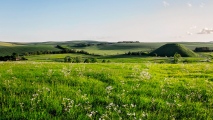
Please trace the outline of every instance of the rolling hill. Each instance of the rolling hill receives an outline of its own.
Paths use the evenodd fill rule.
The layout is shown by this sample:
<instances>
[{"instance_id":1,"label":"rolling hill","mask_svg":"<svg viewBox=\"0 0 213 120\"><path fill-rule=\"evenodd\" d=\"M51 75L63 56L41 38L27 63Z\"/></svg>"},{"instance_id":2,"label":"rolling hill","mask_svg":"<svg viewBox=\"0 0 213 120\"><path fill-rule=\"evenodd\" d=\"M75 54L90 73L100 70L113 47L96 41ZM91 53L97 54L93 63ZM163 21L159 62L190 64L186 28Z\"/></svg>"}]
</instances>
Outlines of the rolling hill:
<instances>
[{"instance_id":1,"label":"rolling hill","mask_svg":"<svg viewBox=\"0 0 213 120\"><path fill-rule=\"evenodd\" d=\"M186 57L194 57L198 56L196 53L191 50L180 44L170 43L171 44L166 44L151 52L150 55L154 56L158 55L156 56L163 56L161 57L168 56L174 56L175 53L179 53L181 56Z\"/></svg>"}]
</instances>

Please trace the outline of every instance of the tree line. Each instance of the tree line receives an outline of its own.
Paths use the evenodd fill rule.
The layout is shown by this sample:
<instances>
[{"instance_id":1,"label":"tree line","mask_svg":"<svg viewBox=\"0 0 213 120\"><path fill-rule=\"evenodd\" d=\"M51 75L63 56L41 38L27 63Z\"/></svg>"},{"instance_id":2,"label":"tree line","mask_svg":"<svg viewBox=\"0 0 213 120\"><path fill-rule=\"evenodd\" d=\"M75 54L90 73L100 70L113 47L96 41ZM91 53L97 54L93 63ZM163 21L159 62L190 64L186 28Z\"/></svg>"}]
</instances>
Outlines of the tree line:
<instances>
[{"instance_id":1,"label":"tree line","mask_svg":"<svg viewBox=\"0 0 213 120\"><path fill-rule=\"evenodd\" d=\"M1 56L0 57L0 61L13 61L24 60L28 60L23 56L19 56L19 54L15 53L11 54L13 55Z\"/></svg>"},{"instance_id":2,"label":"tree line","mask_svg":"<svg viewBox=\"0 0 213 120\"><path fill-rule=\"evenodd\" d=\"M82 50L78 50L72 49L64 48L58 45L55 47L60 49L60 51L52 51L48 50L42 51L29 52L25 52L24 54L25 56L34 55L50 54L58 54L71 53L75 53L89 55L99 56L101 55L96 55L92 53L92 54L86 51Z\"/></svg>"},{"instance_id":3,"label":"tree line","mask_svg":"<svg viewBox=\"0 0 213 120\"><path fill-rule=\"evenodd\" d=\"M52 51L48 50L42 51L29 52L25 52L24 54L25 56L34 55L50 54L60 54L71 53L75 53L89 55L99 56L101 55L97 55L93 53L89 53L89 52L83 50L79 50L73 49L65 48L59 45L58 45L55 47L61 50L59 51Z\"/></svg>"},{"instance_id":4,"label":"tree line","mask_svg":"<svg viewBox=\"0 0 213 120\"><path fill-rule=\"evenodd\" d=\"M208 47L196 47L194 51L197 52L213 52L213 50L209 50L211 49Z\"/></svg>"},{"instance_id":5,"label":"tree line","mask_svg":"<svg viewBox=\"0 0 213 120\"><path fill-rule=\"evenodd\" d=\"M57 51L52 51L48 50L42 51L26 52L24 54L25 56L34 55L50 54L58 54L73 53L83 54L87 55L99 56L101 55L95 55L97 54L86 52L88 51L81 50L71 49L63 47L59 45L58 45L55 47L61 50Z\"/></svg>"},{"instance_id":6,"label":"tree line","mask_svg":"<svg viewBox=\"0 0 213 120\"><path fill-rule=\"evenodd\" d=\"M81 62L88 63L94 63L98 62L96 58L87 58L83 60L83 58L79 56L75 57L66 56L64 59L64 62L73 63L83 63Z\"/></svg>"},{"instance_id":7,"label":"tree line","mask_svg":"<svg viewBox=\"0 0 213 120\"><path fill-rule=\"evenodd\" d=\"M66 56L64 59L64 62L69 63L98 63L98 62L97 58L89 58L83 59L83 58L79 56L75 57ZM103 59L102 62L103 63L108 63L112 61L108 60Z\"/></svg>"},{"instance_id":8,"label":"tree line","mask_svg":"<svg viewBox=\"0 0 213 120\"><path fill-rule=\"evenodd\" d=\"M11 55L4 56L0 56L0 61L12 61L23 60L27 60L24 56L36 55L49 54L61 54L70 53L83 54L88 55L99 56L101 55L96 55L92 53L92 54L86 51L82 50L78 50L65 48L59 45L58 45L55 47L61 50L59 51L52 51L48 50L42 51L26 52L19 56L18 53L14 53Z\"/></svg>"},{"instance_id":9,"label":"tree line","mask_svg":"<svg viewBox=\"0 0 213 120\"><path fill-rule=\"evenodd\" d=\"M148 55L148 53L141 51L136 52L132 52L128 51L130 52L125 53L125 55L140 55L138 56L143 55Z\"/></svg>"}]
</instances>

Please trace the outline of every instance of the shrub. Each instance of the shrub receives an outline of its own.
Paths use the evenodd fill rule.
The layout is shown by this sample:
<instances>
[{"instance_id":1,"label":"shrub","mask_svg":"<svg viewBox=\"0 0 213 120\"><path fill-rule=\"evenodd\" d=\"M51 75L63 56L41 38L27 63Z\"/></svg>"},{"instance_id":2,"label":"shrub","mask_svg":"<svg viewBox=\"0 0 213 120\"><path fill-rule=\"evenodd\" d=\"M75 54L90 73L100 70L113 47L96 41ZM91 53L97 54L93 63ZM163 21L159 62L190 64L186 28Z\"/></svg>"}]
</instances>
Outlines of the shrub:
<instances>
[{"instance_id":1,"label":"shrub","mask_svg":"<svg viewBox=\"0 0 213 120\"><path fill-rule=\"evenodd\" d=\"M76 63L81 63L82 62L82 58L80 57L76 57L75 60Z\"/></svg>"},{"instance_id":2,"label":"shrub","mask_svg":"<svg viewBox=\"0 0 213 120\"><path fill-rule=\"evenodd\" d=\"M64 62L68 62L69 55L68 57L67 55L64 59Z\"/></svg>"},{"instance_id":3,"label":"shrub","mask_svg":"<svg viewBox=\"0 0 213 120\"><path fill-rule=\"evenodd\" d=\"M90 62L91 60L91 63L96 63L97 61L98 63L97 58L91 58Z\"/></svg>"},{"instance_id":4,"label":"shrub","mask_svg":"<svg viewBox=\"0 0 213 120\"><path fill-rule=\"evenodd\" d=\"M90 63L90 60L89 59L85 59L84 62L85 63Z\"/></svg>"},{"instance_id":5,"label":"shrub","mask_svg":"<svg viewBox=\"0 0 213 120\"><path fill-rule=\"evenodd\" d=\"M174 56L174 63L178 63L180 61L181 55L177 53L175 53Z\"/></svg>"},{"instance_id":6,"label":"shrub","mask_svg":"<svg viewBox=\"0 0 213 120\"><path fill-rule=\"evenodd\" d=\"M103 58L102 63L106 63L106 60L104 59Z\"/></svg>"}]
</instances>

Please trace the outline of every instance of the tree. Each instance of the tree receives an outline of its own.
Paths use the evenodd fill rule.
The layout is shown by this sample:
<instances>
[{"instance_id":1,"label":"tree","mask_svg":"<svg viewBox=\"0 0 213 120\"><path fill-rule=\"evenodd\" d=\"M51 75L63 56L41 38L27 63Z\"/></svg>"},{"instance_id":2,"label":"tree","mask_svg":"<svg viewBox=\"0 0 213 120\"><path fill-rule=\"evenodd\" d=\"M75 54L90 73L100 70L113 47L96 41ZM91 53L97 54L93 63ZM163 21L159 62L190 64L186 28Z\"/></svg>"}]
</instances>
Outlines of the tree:
<instances>
[{"instance_id":1,"label":"tree","mask_svg":"<svg viewBox=\"0 0 213 120\"><path fill-rule=\"evenodd\" d=\"M12 60L16 60L19 56L19 54L17 53L12 53L12 57L11 55Z\"/></svg>"},{"instance_id":2,"label":"tree","mask_svg":"<svg viewBox=\"0 0 213 120\"><path fill-rule=\"evenodd\" d=\"M181 55L177 53L175 53L174 56L174 63L178 63L180 61Z\"/></svg>"},{"instance_id":3,"label":"tree","mask_svg":"<svg viewBox=\"0 0 213 120\"><path fill-rule=\"evenodd\" d=\"M64 59L64 62L68 62L68 57L67 55Z\"/></svg>"},{"instance_id":4,"label":"tree","mask_svg":"<svg viewBox=\"0 0 213 120\"><path fill-rule=\"evenodd\" d=\"M98 63L97 58L91 58L90 62L91 60L91 63L96 63L97 61Z\"/></svg>"},{"instance_id":5,"label":"tree","mask_svg":"<svg viewBox=\"0 0 213 120\"><path fill-rule=\"evenodd\" d=\"M41 55L42 53L42 51L37 51L36 53L37 55Z\"/></svg>"},{"instance_id":6,"label":"tree","mask_svg":"<svg viewBox=\"0 0 213 120\"><path fill-rule=\"evenodd\" d=\"M21 60L29 60L23 56L22 55Z\"/></svg>"},{"instance_id":7,"label":"tree","mask_svg":"<svg viewBox=\"0 0 213 120\"><path fill-rule=\"evenodd\" d=\"M29 56L29 53L27 52L24 53L25 56Z\"/></svg>"},{"instance_id":8,"label":"tree","mask_svg":"<svg viewBox=\"0 0 213 120\"><path fill-rule=\"evenodd\" d=\"M85 59L84 62L85 63L90 63L90 60L89 59Z\"/></svg>"},{"instance_id":9,"label":"tree","mask_svg":"<svg viewBox=\"0 0 213 120\"><path fill-rule=\"evenodd\" d=\"M72 62L72 58L70 56L68 59L68 62Z\"/></svg>"},{"instance_id":10,"label":"tree","mask_svg":"<svg viewBox=\"0 0 213 120\"><path fill-rule=\"evenodd\" d=\"M102 63L106 63L106 60L104 59L103 58Z\"/></svg>"},{"instance_id":11,"label":"tree","mask_svg":"<svg viewBox=\"0 0 213 120\"><path fill-rule=\"evenodd\" d=\"M12 56L17 57L20 55L17 53L12 53Z\"/></svg>"},{"instance_id":12,"label":"tree","mask_svg":"<svg viewBox=\"0 0 213 120\"><path fill-rule=\"evenodd\" d=\"M64 59L64 62L72 62L72 58L70 56L66 56Z\"/></svg>"},{"instance_id":13,"label":"tree","mask_svg":"<svg viewBox=\"0 0 213 120\"><path fill-rule=\"evenodd\" d=\"M80 57L76 57L75 60L76 63L81 63L82 62L82 58Z\"/></svg>"},{"instance_id":14,"label":"tree","mask_svg":"<svg viewBox=\"0 0 213 120\"><path fill-rule=\"evenodd\" d=\"M110 63L112 61L108 60L107 63Z\"/></svg>"}]
</instances>

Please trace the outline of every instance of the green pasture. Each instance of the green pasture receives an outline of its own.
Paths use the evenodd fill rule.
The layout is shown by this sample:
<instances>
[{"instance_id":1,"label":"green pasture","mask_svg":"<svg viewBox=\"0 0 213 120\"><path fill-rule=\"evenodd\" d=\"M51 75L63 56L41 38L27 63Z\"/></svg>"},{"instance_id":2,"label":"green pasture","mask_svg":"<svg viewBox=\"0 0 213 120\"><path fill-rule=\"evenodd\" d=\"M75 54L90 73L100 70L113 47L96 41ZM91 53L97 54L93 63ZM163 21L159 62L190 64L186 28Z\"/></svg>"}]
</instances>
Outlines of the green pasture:
<instances>
[{"instance_id":1,"label":"green pasture","mask_svg":"<svg viewBox=\"0 0 213 120\"><path fill-rule=\"evenodd\" d=\"M74 49L79 49L79 50L81 49L89 52L90 53L98 54L103 55L113 55L122 54L126 53L130 51L132 52L137 51L144 51L149 52L155 49L164 44L165 43L115 43L113 44L99 45L84 47L76 47L67 45L71 48Z\"/></svg>"},{"instance_id":2,"label":"green pasture","mask_svg":"<svg viewBox=\"0 0 213 120\"><path fill-rule=\"evenodd\" d=\"M60 50L54 47L56 46L48 45L18 45L18 46L16 45L14 46L0 46L0 56L12 55L12 53L16 53L20 54L20 55L25 53L26 52L30 52L45 51L49 51L47 50L52 51L58 51Z\"/></svg>"},{"instance_id":3,"label":"green pasture","mask_svg":"<svg viewBox=\"0 0 213 120\"><path fill-rule=\"evenodd\" d=\"M79 54L75 53L77 54L52 54L38 55L25 56L26 59L27 57L28 61L33 61L42 62L40 61L47 62L64 62L64 58L68 56L73 57L80 57L84 59L88 58L92 58L94 56L90 55Z\"/></svg>"},{"instance_id":4,"label":"green pasture","mask_svg":"<svg viewBox=\"0 0 213 120\"><path fill-rule=\"evenodd\" d=\"M26 52L45 51L46 50L52 51L56 51L60 50L54 47L57 45L60 45L67 48L79 50L84 50L90 53L92 53L102 55L115 55L122 54L126 53L130 51L131 52L141 51L146 52L150 52L154 50L167 43L160 42L158 43L116 43L104 44L98 45L101 43L107 43L109 42L90 41L69 41L65 42L52 42L24 43L12 43L0 42L0 56L9 55L10 55L14 52L16 52L20 54L22 54ZM208 47L211 49L213 49L213 43L210 42L206 43L202 42L204 43L189 42L191 43L185 42L184 42L179 43L192 50L193 50L197 47ZM77 43L78 45L80 43L85 43L87 44L90 43L95 45L84 47L76 47Z\"/></svg>"},{"instance_id":5,"label":"green pasture","mask_svg":"<svg viewBox=\"0 0 213 120\"><path fill-rule=\"evenodd\" d=\"M84 47L75 47L72 45L63 45L65 46L74 49L84 50L89 52L90 53L98 54L103 55L113 55L122 54L126 53L130 51L131 52L141 51L146 52L150 52L158 48L163 45L167 44L168 43L160 42L158 43L116 43L103 45L99 45ZM197 47L210 47L208 48L213 49L213 43L194 43L183 42L179 43L192 50L193 50Z\"/></svg>"},{"instance_id":6,"label":"green pasture","mask_svg":"<svg viewBox=\"0 0 213 120\"><path fill-rule=\"evenodd\" d=\"M13 46L17 46L15 44L7 42L1 42L0 40L0 47L5 46L9 47Z\"/></svg>"},{"instance_id":7,"label":"green pasture","mask_svg":"<svg viewBox=\"0 0 213 120\"><path fill-rule=\"evenodd\" d=\"M74 53L76 54L71 53L73 54L54 54L36 55L26 56L24 57L28 59L28 61L45 62L64 62L64 58L68 56L72 57L73 58L77 57L81 57L83 61L84 60L90 58L97 58L99 64L100 63L104 60L108 61L108 60L113 63L162 63L160 64L169 63L173 63L174 58L172 57L153 57L145 56L127 55L115 55L101 56L97 56L80 54ZM199 63L211 62L212 57L208 57L210 53L204 53L202 55L204 56L200 57L183 57L180 59L180 63ZM206 61L209 60L211 61Z\"/></svg>"},{"instance_id":8,"label":"green pasture","mask_svg":"<svg viewBox=\"0 0 213 120\"><path fill-rule=\"evenodd\" d=\"M174 64L139 63L116 63L100 64L102 63L88 64L59 63L53 62L0 62L0 111L1 119L80 119L84 120L97 119L103 120L114 119L153 119L157 120L168 119L213 119L213 64L208 63Z\"/></svg>"},{"instance_id":9,"label":"green pasture","mask_svg":"<svg viewBox=\"0 0 213 120\"><path fill-rule=\"evenodd\" d=\"M213 116L213 65L212 61L213 57L213 52L202 52L196 57L181 57L178 64L174 64L174 57L156 57L129 55L123 55L127 52L142 51L151 51L167 43L117 43L98 45L101 42L87 41L82 41L85 42L94 43L94 45L85 47L76 47L75 45L83 42L81 41L69 41L67 42L24 43L8 43L0 42L0 56L9 55L16 53L22 54L26 52L46 51L44 50L56 51L61 50L54 47L60 45L67 48L79 50L84 50L90 53L98 54L102 56L79 54L80 53L70 54L48 54L24 56L28 61L0 62L0 120L15 119L33 119L74 120L110 120L125 119L130 120L134 119L139 120L162 120L188 119L211 120ZM83 60L90 58L96 58L98 63L63 63L66 56L74 57L79 57ZM213 48L213 43L180 43L192 50L196 47L208 47ZM102 63L103 60L110 62Z\"/></svg>"}]
</instances>

